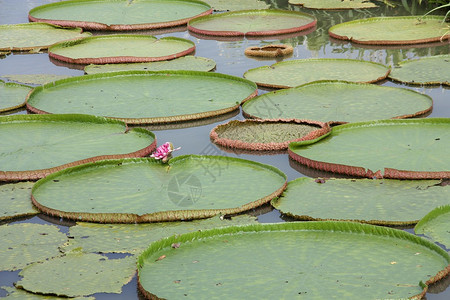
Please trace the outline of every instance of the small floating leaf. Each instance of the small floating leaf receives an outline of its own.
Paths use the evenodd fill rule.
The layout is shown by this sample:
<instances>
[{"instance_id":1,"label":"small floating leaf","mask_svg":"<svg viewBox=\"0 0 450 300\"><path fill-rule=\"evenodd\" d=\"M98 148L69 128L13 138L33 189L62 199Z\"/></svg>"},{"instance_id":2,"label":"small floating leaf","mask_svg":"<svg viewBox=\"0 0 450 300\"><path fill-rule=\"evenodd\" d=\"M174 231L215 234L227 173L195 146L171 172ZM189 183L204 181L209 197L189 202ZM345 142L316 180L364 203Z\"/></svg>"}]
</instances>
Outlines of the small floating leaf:
<instances>
[{"instance_id":1,"label":"small floating leaf","mask_svg":"<svg viewBox=\"0 0 450 300\"><path fill-rule=\"evenodd\" d=\"M175 236L152 243L149 247L138 259L138 272L139 288L147 298L157 297L168 299L184 298L186 294L194 299L203 298L216 298L235 299L239 298L280 299L280 287L282 287L282 295L287 299L299 298L299 294L318 299L341 298L368 299L403 298L413 298L427 289L418 282L423 282L427 285L435 282L448 275L450 258L447 252L428 241L403 231L384 227L348 222L295 222L291 223L265 224L221 228ZM173 242L179 242L183 245L177 249L170 248ZM155 262L160 255L166 255L165 259ZM267 276L268 272L275 276ZM421 255L414 254L421 251Z\"/></svg>"},{"instance_id":2,"label":"small floating leaf","mask_svg":"<svg viewBox=\"0 0 450 300\"><path fill-rule=\"evenodd\" d=\"M210 134L211 140L215 143L225 147L249 150L261 150L270 151L286 149L290 142L310 139L314 139L326 133L331 129L323 123L311 121L293 120L247 120L243 121L233 120L225 124L219 125L212 130Z\"/></svg>"},{"instance_id":3,"label":"small floating leaf","mask_svg":"<svg viewBox=\"0 0 450 300\"><path fill-rule=\"evenodd\" d=\"M313 16L305 13L283 10L266 9L268 10L244 10L211 15L192 19L188 24L188 30L194 33L203 35L222 36L260 36L282 34L297 32L313 28L317 21Z\"/></svg>"},{"instance_id":4,"label":"small floating leaf","mask_svg":"<svg viewBox=\"0 0 450 300\"><path fill-rule=\"evenodd\" d=\"M270 66L265 66L251 69L244 73L244 77L255 82L260 86L276 88L284 88L293 87L319 80L339 80L366 83L372 83L386 78L389 73L389 68L381 64L365 61L346 59L301 59L299 60L292 60L276 63Z\"/></svg>"},{"instance_id":5,"label":"small floating leaf","mask_svg":"<svg viewBox=\"0 0 450 300\"><path fill-rule=\"evenodd\" d=\"M300 5L303 7L311 9L335 10L350 9L363 9L379 7L373 3L368 0L289 0L289 4L296 5Z\"/></svg>"},{"instance_id":6,"label":"small floating leaf","mask_svg":"<svg viewBox=\"0 0 450 300\"><path fill-rule=\"evenodd\" d=\"M407 179L433 179L450 178L450 157L447 152L450 147L450 137L448 133L450 129L450 118L430 118L428 119L393 120L382 120L347 124L333 127L330 134L312 143L308 141L290 143L289 148L289 154L291 158L309 167L331 172L361 177L367 177Z\"/></svg>"},{"instance_id":7,"label":"small floating leaf","mask_svg":"<svg viewBox=\"0 0 450 300\"><path fill-rule=\"evenodd\" d=\"M436 55L438 56L423 57L418 60L411 60L402 62L391 70L389 77L394 80L410 84L417 84L421 85L438 84L450 85L450 55Z\"/></svg>"},{"instance_id":8,"label":"small floating leaf","mask_svg":"<svg viewBox=\"0 0 450 300\"><path fill-rule=\"evenodd\" d=\"M91 36L91 33L82 33L81 28L71 29L63 28L49 24L43 23L26 23L24 24L0 25L0 36L2 37L0 40L0 50L19 51L23 51L37 49L42 50L46 49L51 45L58 42L71 39Z\"/></svg>"},{"instance_id":9,"label":"small floating leaf","mask_svg":"<svg viewBox=\"0 0 450 300\"><path fill-rule=\"evenodd\" d=\"M355 43L378 45L392 45L417 44L431 42L438 42L450 38L450 34L443 24L444 16L398 16L396 17L378 17L349 21L332 26L329 30L330 37L351 41Z\"/></svg>"},{"instance_id":10,"label":"small floating leaf","mask_svg":"<svg viewBox=\"0 0 450 300\"><path fill-rule=\"evenodd\" d=\"M156 140L154 134L146 130L139 128L128 130L125 123L100 117L84 115L17 115L0 117L0 168L0 181L8 181L29 180L41 178L46 175L66 167L88 162L109 158L135 157L149 155L156 146Z\"/></svg>"},{"instance_id":11,"label":"small floating leaf","mask_svg":"<svg viewBox=\"0 0 450 300\"><path fill-rule=\"evenodd\" d=\"M58 227L51 225L46 225L26 223L17 223L19 224L8 225L8 224L0 226L0 255L0 271L8 270L12 271L24 268L29 263L42 261L46 259L60 255L58 247L63 245L67 240L67 236L59 231Z\"/></svg>"},{"instance_id":12,"label":"small floating leaf","mask_svg":"<svg viewBox=\"0 0 450 300\"><path fill-rule=\"evenodd\" d=\"M34 183L32 182L22 182L19 183L0 185L0 221L19 217L30 216L38 214L40 212L31 204L31 190Z\"/></svg>"},{"instance_id":13,"label":"small floating leaf","mask_svg":"<svg viewBox=\"0 0 450 300\"><path fill-rule=\"evenodd\" d=\"M202 119L225 114L239 109L240 103L257 95L257 87L253 82L233 76L216 73L193 71L161 71L157 72L135 71L125 71L117 73L104 73L74 77L35 88L28 97L27 108L34 113L78 113L104 116L119 119L130 124L170 123Z\"/></svg>"},{"instance_id":14,"label":"small floating leaf","mask_svg":"<svg viewBox=\"0 0 450 300\"><path fill-rule=\"evenodd\" d=\"M123 71L150 71L173 70L205 71L206 72L213 70L216 66L214 60L206 58L188 55L183 57L177 58L172 60L156 62L142 63L113 64L95 65L89 65L84 68L85 73L90 74Z\"/></svg>"},{"instance_id":15,"label":"small floating leaf","mask_svg":"<svg viewBox=\"0 0 450 300\"><path fill-rule=\"evenodd\" d=\"M450 224L450 205L448 204L436 208L430 212L420 220L415 227L414 230L416 234L423 234L431 239L444 245L448 249L450 249L450 230L449 232ZM446 198L449 199L449 197Z\"/></svg>"},{"instance_id":16,"label":"small floating leaf","mask_svg":"<svg viewBox=\"0 0 450 300\"><path fill-rule=\"evenodd\" d=\"M25 105L26 95L31 91L30 87L13 83L5 83L0 80L0 112L4 112L16 109L21 107Z\"/></svg>"},{"instance_id":17,"label":"small floating leaf","mask_svg":"<svg viewBox=\"0 0 450 300\"><path fill-rule=\"evenodd\" d=\"M152 29L170 27L186 24L192 18L212 13L211 7L204 2L195 0L141 0L137 1L123 0L72 0L42 5L31 9L29 13L29 19L34 22L38 21L70 27L79 27L87 29L100 30L135 30Z\"/></svg>"},{"instance_id":18,"label":"small floating leaf","mask_svg":"<svg viewBox=\"0 0 450 300\"><path fill-rule=\"evenodd\" d=\"M55 173L36 183L32 192L33 203L46 214L82 221L109 223L128 223L185 220L205 218L221 214L232 214L242 212L259 206L270 201L284 190L286 183L286 175L274 167L247 160L218 156L183 155L169 160L169 167L151 158L112 160L106 160L71 168Z\"/></svg>"},{"instance_id":19,"label":"small floating leaf","mask_svg":"<svg viewBox=\"0 0 450 300\"><path fill-rule=\"evenodd\" d=\"M139 253L145 250L151 242L177 234L199 231L214 228L228 226L252 224L257 224L256 218L245 215L234 216L231 220L223 220L217 216L207 219L189 221L140 224L99 224L78 222L76 226L70 227L69 235L73 238L69 240L69 246L63 249L65 250L80 247L86 252L111 253Z\"/></svg>"},{"instance_id":20,"label":"small floating leaf","mask_svg":"<svg viewBox=\"0 0 450 300\"><path fill-rule=\"evenodd\" d=\"M303 177L290 182L286 190L280 198L272 200L272 205L283 213L294 218L304 220L349 220L381 225L407 225L417 223L431 208L450 203L450 186L440 186L440 181L425 180L393 180L385 179L381 180L365 179L327 179L320 183L313 179Z\"/></svg>"},{"instance_id":21,"label":"small floating leaf","mask_svg":"<svg viewBox=\"0 0 450 300\"><path fill-rule=\"evenodd\" d=\"M130 281L135 273L135 258L131 256L120 259L108 259L107 257L97 254L70 253L63 257L54 258L39 264L33 264L23 269L19 274L23 278L15 284L18 287L34 293L49 294L72 297L90 295L96 293L121 293L122 286Z\"/></svg>"},{"instance_id":22,"label":"small floating leaf","mask_svg":"<svg viewBox=\"0 0 450 300\"><path fill-rule=\"evenodd\" d=\"M431 111L433 103L429 96L407 89L369 84L337 81L318 81L292 88L270 92L245 102L242 107L245 116L264 119L271 118L276 113L278 118L291 118L313 120L324 122L353 122L393 118L408 118L422 116Z\"/></svg>"}]
</instances>

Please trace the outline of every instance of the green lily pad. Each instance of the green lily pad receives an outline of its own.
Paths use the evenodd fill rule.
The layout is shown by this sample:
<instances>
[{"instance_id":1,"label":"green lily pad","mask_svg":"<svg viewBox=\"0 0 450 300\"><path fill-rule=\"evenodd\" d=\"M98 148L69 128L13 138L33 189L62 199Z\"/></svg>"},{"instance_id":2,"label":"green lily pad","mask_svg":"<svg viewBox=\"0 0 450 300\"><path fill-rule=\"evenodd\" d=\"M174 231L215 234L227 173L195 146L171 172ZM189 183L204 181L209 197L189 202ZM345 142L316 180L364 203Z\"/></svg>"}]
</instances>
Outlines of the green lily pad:
<instances>
[{"instance_id":1,"label":"green lily pad","mask_svg":"<svg viewBox=\"0 0 450 300\"><path fill-rule=\"evenodd\" d=\"M306 8L313 9L333 10L352 9L361 9L374 8L379 6L368 0L289 0L289 4L295 5L299 5Z\"/></svg>"},{"instance_id":2,"label":"green lily pad","mask_svg":"<svg viewBox=\"0 0 450 300\"><path fill-rule=\"evenodd\" d=\"M213 142L221 146L231 148L235 148L247 150L260 150L269 151L286 150L290 142L311 139L315 139L331 130L326 124L320 122L306 121L296 119L286 120L243 120L245 121L232 120L225 124L221 124L215 127L210 133L210 137Z\"/></svg>"},{"instance_id":3,"label":"green lily pad","mask_svg":"<svg viewBox=\"0 0 450 300\"><path fill-rule=\"evenodd\" d=\"M444 250L430 242L403 231L371 225L348 222L295 222L293 223L264 224L216 229L175 236L152 243L149 247L138 259L138 272L139 288L147 298L155 297L173 299L185 297L200 298L218 298L233 299L240 298L277 299L281 298L294 299L303 296L316 299L345 298L361 299L412 298L426 292L428 285L446 276L449 271L450 256ZM172 243L181 243L179 248L171 248Z\"/></svg>"},{"instance_id":4,"label":"green lily pad","mask_svg":"<svg viewBox=\"0 0 450 300\"><path fill-rule=\"evenodd\" d=\"M121 293L122 286L129 282L135 274L135 258L131 256L120 259L109 259L106 257L98 254L70 253L63 257L54 258L44 262L28 266L19 273L23 278L15 284L17 287L34 293L73 297L90 295L96 293Z\"/></svg>"},{"instance_id":5,"label":"green lily pad","mask_svg":"<svg viewBox=\"0 0 450 300\"><path fill-rule=\"evenodd\" d=\"M302 220L348 220L380 225L408 225L417 223L420 219L428 213L431 208L450 203L450 186L440 186L441 181L433 180L416 180L406 181L385 179L381 180L363 179L315 179L303 177L290 182L286 190L280 198L272 200L272 205L286 215Z\"/></svg>"},{"instance_id":6,"label":"green lily pad","mask_svg":"<svg viewBox=\"0 0 450 300\"><path fill-rule=\"evenodd\" d=\"M404 61L390 71L389 77L394 80L409 84L430 85L437 84L450 85L450 55L436 55L438 56L424 57L418 60Z\"/></svg>"},{"instance_id":7,"label":"green lily pad","mask_svg":"<svg viewBox=\"0 0 450 300\"><path fill-rule=\"evenodd\" d=\"M270 7L271 6L267 4L263 1L259 0L244 0L246 1L238 0L205 0L205 2L209 4L213 9L215 11L235 11L239 10L262 9L266 9Z\"/></svg>"},{"instance_id":8,"label":"green lily pad","mask_svg":"<svg viewBox=\"0 0 450 300\"><path fill-rule=\"evenodd\" d=\"M436 208L430 212L418 222L414 229L416 234L423 234L431 239L444 245L448 250L450 247L450 234L449 230L450 226L450 205L448 204Z\"/></svg>"},{"instance_id":9,"label":"green lily pad","mask_svg":"<svg viewBox=\"0 0 450 300\"><path fill-rule=\"evenodd\" d=\"M313 28L316 24L317 20L311 15L305 13L283 10L266 9L268 10L243 10L205 16L193 19L188 22L188 30L194 33L203 35L222 36L260 36L282 34L297 32Z\"/></svg>"},{"instance_id":10,"label":"green lily pad","mask_svg":"<svg viewBox=\"0 0 450 300\"><path fill-rule=\"evenodd\" d=\"M33 262L40 262L52 257L60 255L58 247L63 245L67 240L67 236L63 233L59 231L58 227L51 225L46 225L27 223L17 223L19 224L7 225L0 225L0 235L2 243L0 245L0 271L8 270L12 271L20 269Z\"/></svg>"},{"instance_id":11,"label":"green lily pad","mask_svg":"<svg viewBox=\"0 0 450 300\"><path fill-rule=\"evenodd\" d=\"M76 226L70 227L69 235L72 237L67 247L63 248L64 251L75 248L81 248L83 252L116 253L131 253L135 254L143 252L147 248L150 243L172 235L205 230L208 229L228 226L254 224L258 224L255 217L251 217L246 214L241 216L236 216L229 220L217 216L209 219L178 222L170 222L139 224L99 224L78 222Z\"/></svg>"},{"instance_id":12,"label":"green lily pad","mask_svg":"<svg viewBox=\"0 0 450 300\"><path fill-rule=\"evenodd\" d=\"M298 162L312 168L330 172L362 177L367 177L407 179L433 179L450 178L450 157L448 153L450 142L448 133L450 129L450 118L431 118L429 119L392 120L382 120L347 124L333 127L329 135L325 135L313 141L294 142L289 145L289 156Z\"/></svg>"},{"instance_id":13,"label":"green lily pad","mask_svg":"<svg viewBox=\"0 0 450 300\"><path fill-rule=\"evenodd\" d=\"M37 182L32 190L32 201L42 211L47 214L76 220L106 223L125 223L185 220L211 217L220 214L234 214L254 208L270 201L284 190L286 183L286 175L274 167L246 160L217 156L184 155L170 160L168 166L150 158L110 160L87 164L57 172Z\"/></svg>"},{"instance_id":14,"label":"green lily pad","mask_svg":"<svg viewBox=\"0 0 450 300\"><path fill-rule=\"evenodd\" d=\"M5 83L0 80L0 113L16 109L21 107L25 105L25 100L28 93L30 92L31 88L26 86L13 83Z\"/></svg>"},{"instance_id":15,"label":"green lily pad","mask_svg":"<svg viewBox=\"0 0 450 300\"><path fill-rule=\"evenodd\" d=\"M265 66L251 69L244 73L244 78L248 79L255 82L260 86L275 88L285 88L294 87L315 81L322 80L339 80L363 83L373 83L385 79L389 73L389 68L381 64L365 61L349 59L301 59L299 60L290 60L277 63L270 66Z\"/></svg>"},{"instance_id":16,"label":"green lily pad","mask_svg":"<svg viewBox=\"0 0 450 300\"><path fill-rule=\"evenodd\" d=\"M393 45L416 44L442 41L450 38L450 34L443 24L443 16L399 16L395 17L378 17L355 20L338 24L333 26L329 30L329 35L334 38L348 40L355 43L377 45Z\"/></svg>"},{"instance_id":17,"label":"green lily pad","mask_svg":"<svg viewBox=\"0 0 450 300\"><path fill-rule=\"evenodd\" d=\"M126 0L72 0L42 5L34 8L29 11L29 20L35 22L44 22L69 27L78 27L95 30L110 30L115 31L152 29L170 27L186 24L191 19L200 16L210 14L212 11L211 7L205 2L194 0L136 0L132 1Z\"/></svg>"},{"instance_id":18,"label":"green lily pad","mask_svg":"<svg viewBox=\"0 0 450 300\"><path fill-rule=\"evenodd\" d=\"M38 214L40 212L31 204L31 190L34 183L32 182L19 182L19 183L0 185L0 221L21 217L30 216Z\"/></svg>"},{"instance_id":19,"label":"green lily pad","mask_svg":"<svg viewBox=\"0 0 450 300\"><path fill-rule=\"evenodd\" d=\"M48 52L49 56L54 59L74 64L97 64L120 63L152 62L173 59L190 54L195 51L195 45L192 41L185 39L173 37L164 37L158 40L155 36L122 34L123 35L105 35L89 37L80 39L57 43L48 48Z\"/></svg>"},{"instance_id":20,"label":"green lily pad","mask_svg":"<svg viewBox=\"0 0 450 300\"><path fill-rule=\"evenodd\" d=\"M66 167L108 158L136 157L149 155L156 147L156 139L153 133L141 128L136 128L129 130L123 122L99 117L84 115L16 115L0 117L0 167L0 181L34 180Z\"/></svg>"},{"instance_id":21,"label":"green lily pad","mask_svg":"<svg viewBox=\"0 0 450 300\"><path fill-rule=\"evenodd\" d=\"M84 68L85 73L90 74L123 71L134 71L138 70L145 71L178 70L201 71L207 72L212 70L216 67L216 63L211 59L201 57L191 56L190 55L175 59L166 61L144 63L124 64L115 64L93 65L89 65Z\"/></svg>"},{"instance_id":22,"label":"green lily pad","mask_svg":"<svg viewBox=\"0 0 450 300\"><path fill-rule=\"evenodd\" d=\"M0 287L0 289L3 289L8 292L8 295L3 299L11 299L30 300L53 300L62 299L61 297L46 295L41 295L32 293L13 287L3 286L5 287ZM74 297L76 298L71 298L74 300L95 300L95 297Z\"/></svg>"},{"instance_id":23,"label":"green lily pad","mask_svg":"<svg viewBox=\"0 0 450 300\"><path fill-rule=\"evenodd\" d=\"M0 40L0 50L19 51L46 49L51 45L60 41L91 36L91 33L82 33L80 28L69 29L44 23L27 23L23 24L0 25L0 36L2 37Z\"/></svg>"},{"instance_id":24,"label":"green lily pad","mask_svg":"<svg viewBox=\"0 0 450 300\"><path fill-rule=\"evenodd\" d=\"M408 118L422 116L430 112L433 105L432 97L407 89L361 83L356 83L337 81L318 81L292 88L280 90L264 94L245 102L242 107L245 116L255 118L270 118L274 113L280 118L292 118L314 120L325 122L342 123L394 118Z\"/></svg>"},{"instance_id":25,"label":"green lily pad","mask_svg":"<svg viewBox=\"0 0 450 300\"><path fill-rule=\"evenodd\" d=\"M13 74L11 75L1 75L1 77L9 80L12 81L24 84L36 85L40 85L55 81L60 79L64 79L72 76L63 75L49 74Z\"/></svg>"},{"instance_id":26,"label":"green lily pad","mask_svg":"<svg viewBox=\"0 0 450 300\"><path fill-rule=\"evenodd\" d=\"M119 119L129 124L169 123L207 118L224 114L237 110L242 102L257 95L257 87L253 82L237 77L216 73L189 71L161 71L157 72L135 71L126 71L117 73L105 73L81 76L59 81L35 88L27 100L27 109L35 113L77 113L108 116Z\"/></svg>"}]
</instances>

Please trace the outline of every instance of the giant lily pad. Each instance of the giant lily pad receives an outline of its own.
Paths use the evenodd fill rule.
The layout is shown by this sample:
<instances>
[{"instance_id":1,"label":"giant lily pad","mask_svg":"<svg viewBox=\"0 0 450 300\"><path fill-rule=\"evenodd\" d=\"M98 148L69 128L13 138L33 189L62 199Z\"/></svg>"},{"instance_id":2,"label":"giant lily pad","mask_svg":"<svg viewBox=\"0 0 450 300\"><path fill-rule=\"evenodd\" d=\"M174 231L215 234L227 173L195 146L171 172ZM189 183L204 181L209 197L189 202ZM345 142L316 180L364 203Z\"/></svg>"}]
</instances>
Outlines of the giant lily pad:
<instances>
[{"instance_id":1,"label":"giant lily pad","mask_svg":"<svg viewBox=\"0 0 450 300\"><path fill-rule=\"evenodd\" d=\"M409 181L386 179L381 180L363 179L313 179L303 177L290 182L286 190L280 198L272 200L272 205L286 215L303 220L349 220L381 225L408 225L417 223L420 219L428 213L431 208L450 203L450 186L440 186L441 181L433 180L413 180Z\"/></svg>"},{"instance_id":2,"label":"giant lily pad","mask_svg":"<svg viewBox=\"0 0 450 300\"><path fill-rule=\"evenodd\" d=\"M0 36L2 37L0 40L0 50L20 51L42 49L46 49L53 44L65 40L87 37L91 35L90 33L82 33L80 28L71 29L63 28L49 24L41 23L26 23L24 24L0 25Z\"/></svg>"},{"instance_id":3,"label":"giant lily pad","mask_svg":"<svg viewBox=\"0 0 450 300\"><path fill-rule=\"evenodd\" d=\"M218 14L196 18L188 22L188 30L195 33L203 35L222 36L260 36L282 34L297 32L309 29L314 27L317 21L312 15L291 11L267 9L269 10L243 10Z\"/></svg>"},{"instance_id":4,"label":"giant lily pad","mask_svg":"<svg viewBox=\"0 0 450 300\"><path fill-rule=\"evenodd\" d=\"M156 140L154 134L146 130L138 128L129 130L123 122L87 115L15 115L0 117L0 168L0 181L32 180L41 178L48 174L67 167L108 158L136 157L150 154L156 148Z\"/></svg>"},{"instance_id":5,"label":"giant lily pad","mask_svg":"<svg viewBox=\"0 0 450 300\"><path fill-rule=\"evenodd\" d=\"M287 149L290 142L311 139L315 139L331 130L326 124L320 122L297 120L293 120L247 120L243 121L233 120L227 123L216 126L210 133L211 140L215 143L224 147L235 148L247 150L253 150L274 151Z\"/></svg>"},{"instance_id":6,"label":"giant lily pad","mask_svg":"<svg viewBox=\"0 0 450 300\"><path fill-rule=\"evenodd\" d=\"M293 87L319 80L339 80L366 83L372 83L386 78L389 73L389 68L381 64L365 61L346 59L301 59L299 60L292 60L280 62L269 66L265 66L251 69L244 73L244 77L255 82L260 86L275 88L286 88Z\"/></svg>"},{"instance_id":7,"label":"giant lily pad","mask_svg":"<svg viewBox=\"0 0 450 300\"><path fill-rule=\"evenodd\" d=\"M63 245L67 240L67 236L59 231L58 227L51 225L47 225L24 223L9 225L0 225L0 235L2 243L0 245L0 271L9 270L18 270L33 262L39 262L60 255L58 247Z\"/></svg>"},{"instance_id":8,"label":"giant lily pad","mask_svg":"<svg viewBox=\"0 0 450 300\"><path fill-rule=\"evenodd\" d=\"M48 52L51 58L70 63L77 64L98 64L117 63L148 62L159 61L177 58L192 53L195 49L195 45L192 41L185 39L173 37L166 37L159 39L153 36L143 35L125 35L110 35L96 36L58 43L49 47Z\"/></svg>"},{"instance_id":9,"label":"giant lily pad","mask_svg":"<svg viewBox=\"0 0 450 300\"><path fill-rule=\"evenodd\" d=\"M247 160L216 156L202 156L188 155L170 159L169 166L148 158L136 159L108 160L83 165L55 173L37 182L32 190L32 201L42 211L47 214L77 220L110 223L127 223L193 219L210 217L219 214L232 214L242 212L264 204L280 194L284 190L286 183L286 176L276 168Z\"/></svg>"},{"instance_id":10,"label":"giant lily pad","mask_svg":"<svg viewBox=\"0 0 450 300\"><path fill-rule=\"evenodd\" d=\"M121 64L113 64L93 65L89 65L84 68L85 73L90 74L123 71L133 71L137 70L146 71L177 70L206 71L211 71L216 67L216 63L212 60L207 58L192 56L189 55L175 59L166 61L151 62L147 63Z\"/></svg>"},{"instance_id":11,"label":"giant lily pad","mask_svg":"<svg viewBox=\"0 0 450 300\"><path fill-rule=\"evenodd\" d=\"M330 37L346 40L361 44L382 45L393 45L414 44L443 41L450 38L450 34L443 24L444 16L400 16L398 17L379 17L356 20L342 23L332 26L329 30Z\"/></svg>"},{"instance_id":12,"label":"giant lily pad","mask_svg":"<svg viewBox=\"0 0 450 300\"><path fill-rule=\"evenodd\" d=\"M289 0L289 4L296 5L300 5L303 7L313 9L333 10L352 9L361 9L374 8L379 6L368 0Z\"/></svg>"},{"instance_id":13,"label":"giant lily pad","mask_svg":"<svg viewBox=\"0 0 450 300\"><path fill-rule=\"evenodd\" d=\"M450 178L450 157L448 153L450 142L448 133L450 129L450 118L431 118L429 119L394 120L384 120L347 124L334 127L329 134L312 141L294 142L289 145L289 154L291 158L309 167L335 173L364 177L415 179L433 179Z\"/></svg>"},{"instance_id":14,"label":"giant lily pad","mask_svg":"<svg viewBox=\"0 0 450 300\"><path fill-rule=\"evenodd\" d=\"M70 227L69 235L72 237L69 242L69 244L64 250L76 248L81 248L83 252L110 253L141 253L147 248L150 243L175 234L180 234L227 226L254 224L258 224L255 217L251 217L247 215L234 216L231 220L224 219L217 216L212 218L200 220L175 222L168 222L141 224L102 224L78 222L76 226Z\"/></svg>"},{"instance_id":15,"label":"giant lily pad","mask_svg":"<svg viewBox=\"0 0 450 300\"><path fill-rule=\"evenodd\" d=\"M20 217L30 216L38 214L38 210L33 206L30 200L31 196L31 189L34 183L32 182L21 182L19 183L0 185L0 221Z\"/></svg>"},{"instance_id":16,"label":"giant lily pad","mask_svg":"<svg viewBox=\"0 0 450 300\"><path fill-rule=\"evenodd\" d=\"M221 298L293 299L303 296L316 299L343 298L363 299L408 298L421 297L426 291L428 285L446 276L450 270L450 257L443 249L423 239L403 231L371 225L348 222L295 222L293 223L265 224L235 227L229 227L175 236L152 243L149 247L138 259L138 273L139 287L147 298L155 298L175 299L184 297L201 298ZM171 248L172 243L181 243L180 248Z\"/></svg>"},{"instance_id":17,"label":"giant lily pad","mask_svg":"<svg viewBox=\"0 0 450 300\"><path fill-rule=\"evenodd\" d=\"M450 55L437 55L439 56L423 57L418 60L412 60L399 63L399 65L392 69L389 77L394 80L410 84L417 84L421 85L438 84L450 85Z\"/></svg>"},{"instance_id":18,"label":"giant lily pad","mask_svg":"<svg viewBox=\"0 0 450 300\"><path fill-rule=\"evenodd\" d=\"M450 230L449 232L450 224L450 205L448 204L436 208L430 212L424 217L420 221L415 227L414 230L416 234L423 234L431 239L444 245L448 249L450 249Z\"/></svg>"},{"instance_id":19,"label":"giant lily pad","mask_svg":"<svg viewBox=\"0 0 450 300\"><path fill-rule=\"evenodd\" d=\"M28 93L30 92L31 88L27 86L11 83L5 83L0 80L0 112L10 111L21 107L25 105L25 100Z\"/></svg>"},{"instance_id":20,"label":"giant lily pad","mask_svg":"<svg viewBox=\"0 0 450 300\"><path fill-rule=\"evenodd\" d=\"M195 0L88 0L72 0L38 6L30 10L29 15L29 21L50 23L63 26L74 27L97 30L137 30L170 27L186 24L191 19L195 17L209 14L213 11L210 6L204 2Z\"/></svg>"},{"instance_id":21,"label":"giant lily pad","mask_svg":"<svg viewBox=\"0 0 450 300\"><path fill-rule=\"evenodd\" d=\"M394 118L409 118L424 115L432 110L432 100L429 96L407 89L367 84L336 81L317 81L290 89L280 90L264 94L248 101L243 104L244 115L255 118L267 118L270 113L278 113L280 118L293 118L315 120L323 122L332 122L339 123Z\"/></svg>"},{"instance_id":22,"label":"giant lily pad","mask_svg":"<svg viewBox=\"0 0 450 300\"><path fill-rule=\"evenodd\" d=\"M107 257L97 254L70 253L63 257L56 258L37 264L33 264L25 268L19 273L23 278L15 284L18 287L34 293L73 297L89 295L96 293L121 293L122 286L130 281L135 273L135 258L131 256L120 259L108 259Z\"/></svg>"},{"instance_id":23,"label":"giant lily pad","mask_svg":"<svg viewBox=\"0 0 450 300\"><path fill-rule=\"evenodd\" d=\"M63 113L67 112L100 115L116 118L131 124L169 123L199 119L220 115L237 110L241 102L257 95L257 88L254 83L241 78L217 73L186 71L165 71L157 72L135 71L125 71L117 73L106 73L74 77L70 79L57 81L34 89L27 98L27 108L31 111L37 113Z\"/></svg>"}]
</instances>

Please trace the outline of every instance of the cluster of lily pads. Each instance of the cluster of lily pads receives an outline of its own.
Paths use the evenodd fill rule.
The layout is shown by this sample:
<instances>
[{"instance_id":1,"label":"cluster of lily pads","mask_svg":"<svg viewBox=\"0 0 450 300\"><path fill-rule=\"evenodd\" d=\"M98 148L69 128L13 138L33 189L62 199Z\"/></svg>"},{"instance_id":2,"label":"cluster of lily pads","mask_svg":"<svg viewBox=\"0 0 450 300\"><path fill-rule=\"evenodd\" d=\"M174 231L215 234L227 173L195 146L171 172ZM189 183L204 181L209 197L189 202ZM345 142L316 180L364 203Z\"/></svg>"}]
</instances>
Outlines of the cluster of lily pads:
<instances>
[{"instance_id":1,"label":"cluster of lily pads","mask_svg":"<svg viewBox=\"0 0 450 300\"><path fill-rule=\"evenodd\" d=\"M316 17L302 12L268 9L263 1L250 1L248 9L232 11L236 2L185 0L67 0L30 9L29 24L0 25L0 51L47 51L52 60L82 65L87 75L41 82L35 86L0 82L1 114L25 107L32 114L0 116L0 222L41 214L76 222L65 235L54 225L26 224L0 224L0 271L22 270L15 288L3 287L13 298L32 294L82 298L99 292L116 293L138 272L138 288L146 298L214 297L241 298L249 296L261 298L293 298L302 295L317 297L402 298L424 296L429 286L450 273L450 255L441 246L449 248L450 193L449 118L424 118L433 108L432 98L409 89L382 86L373 84L387 79L412 84L449 84L449 54L410 61L394 69L377 63L346 59L312 59L290 60L246 71L242 78L214 72L214 60L194 56L195 44L187 39L130 34L125 31L186 26L191 35L201 38L254 38L315 30ZM274 166L226 156L186 155L169 157L175 146L167 142L157 149L156 134L137 126L178 124L225 115L241 109L247 120L220 124L210 132L211 142L225 149L237 149L266 155L275 150L289 156L293 164L351 178L301 178L288 182L286 175ZM388 17L350 21L331 27L329 36L363 44L392 45L442 41L450 38L441 28L442 16ZM259 224L255 218L240 213L269 204L288 217L306 222ZM326 1L319 9L342 9L344 5L370 8L375 4L365 1ZM428 240L397 229L380 226L403 226L416 224L415 232L427 236ZM92 35L84 30L121 31L116 35ZM101 253L127 253L125 258L109 259ZM294 5L309 7L318 1L289 1ZM277 89L258 96L258 87ZM220 174L210 175L211 166Z\"/></svg>"}]
</instances>

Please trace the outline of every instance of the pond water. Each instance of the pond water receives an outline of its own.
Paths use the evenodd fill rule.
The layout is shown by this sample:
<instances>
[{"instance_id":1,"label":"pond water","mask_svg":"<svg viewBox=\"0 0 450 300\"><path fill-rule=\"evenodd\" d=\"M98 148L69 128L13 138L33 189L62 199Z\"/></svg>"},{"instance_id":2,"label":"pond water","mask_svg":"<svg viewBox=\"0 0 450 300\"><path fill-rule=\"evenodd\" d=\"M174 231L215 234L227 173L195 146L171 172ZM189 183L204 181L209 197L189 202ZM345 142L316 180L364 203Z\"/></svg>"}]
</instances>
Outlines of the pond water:
<instances>
[{"instance_id":1,"label":"pond water","mask_svg":"<svg viewBox=\"0 0 450 300\"><path fill-rule=\"evenodd\" d=\"M269 65L282 60L318 58L352 58L381 63L392 67L403 61L429 56L450 53L450 46L449 42L413 47L364 47L345 42L330 41L327 31L333 25L353 19L384 16L423 14L427 9L424 4L420 6L414 1L391 1L395 7L378 2L379 8L363 10L343 11L322 11L305 9L289 5L287 0L266 0L272 7L306 12L315 15L318 20L317 29L313 32L274 38L227 40L220 41L198 38L189 34L185 27L181 27L163 31L140 32L158 37L173 36L192 40L196 46L196 56L211 58L217 63L216 72L242 77L243 73L252 68ZM241 111L224 117L193 123L187 128L149 127L156 135L160 145L166 141L172 141L175 147L182 147L174 155L191 154L221 155L252 160L275 166L284 172L290 180L304 176L320 176L320 173L306 169L290 161L287 154L263 155L253 155L221 150L210 142L209 133L216 125L232 119L244 119ZM76 67L50 61L46 53L34 54L15 53L0 59L0 76L15 74L38 74L83 75L84 72ZM27 23L27 12L32 8L43 4L60 1L52 0L0 0L0 24ZM433 98L434 108L429 117L450 117L450 89L441 86L431 87L411 87L385 80L379 85L408 88L427 94ZM267 59L250 58L244 55L244 50L251 46L262 46L274 43L291 44L294 48L293 54L287 58ZM136 277L124 287L122 294L95 294L96 299L137 299L139 296L137 292ZM250 213L258 216L259 222L281 222L285 221L278 211L267 205ZM426 295L427 299L450 299L449 279L448 279ZM62 223L46 216L37 216L20 222L30 222L46 224L57 224L64 233L72 223ZM0 286L11 286L18 278L18 272L0 272ZM268 111L269 115L276 117L277 111ZM270 90L259 89L259 95ZM0 288L0 297L7 295ZM27 113L23 110L16 113ZM413 229L405 229L411 233Z\"/></svg>"}]
</instances>

